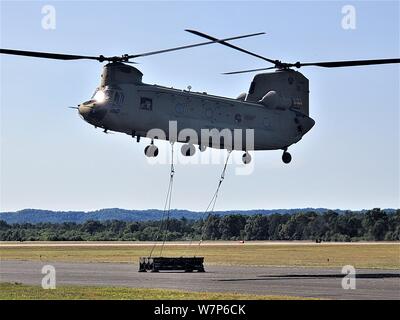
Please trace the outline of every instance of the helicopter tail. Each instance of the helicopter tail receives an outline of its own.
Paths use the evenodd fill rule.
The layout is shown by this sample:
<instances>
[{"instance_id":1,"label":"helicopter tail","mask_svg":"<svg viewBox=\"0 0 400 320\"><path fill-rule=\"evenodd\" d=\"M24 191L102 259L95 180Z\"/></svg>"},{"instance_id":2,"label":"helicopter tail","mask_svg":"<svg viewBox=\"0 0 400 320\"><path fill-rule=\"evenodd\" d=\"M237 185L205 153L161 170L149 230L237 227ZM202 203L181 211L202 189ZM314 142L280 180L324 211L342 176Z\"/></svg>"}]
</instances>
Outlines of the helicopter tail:
<instances>
[{"instance_id":1,"label":"helicopter tail","mask_svg":"<svg viewBox=\"0 0 400 320\"><path fill-rule=\"evenodd\" d=\"M270 107L277 108L291 108L308 116L309 114L309 82L307 78L299 72L292 70L279 70L272 73L262 73L255 76L250 86L248 93L246 97L246 101L251 102L260 102Z\"/></svg>"}]
</instances>

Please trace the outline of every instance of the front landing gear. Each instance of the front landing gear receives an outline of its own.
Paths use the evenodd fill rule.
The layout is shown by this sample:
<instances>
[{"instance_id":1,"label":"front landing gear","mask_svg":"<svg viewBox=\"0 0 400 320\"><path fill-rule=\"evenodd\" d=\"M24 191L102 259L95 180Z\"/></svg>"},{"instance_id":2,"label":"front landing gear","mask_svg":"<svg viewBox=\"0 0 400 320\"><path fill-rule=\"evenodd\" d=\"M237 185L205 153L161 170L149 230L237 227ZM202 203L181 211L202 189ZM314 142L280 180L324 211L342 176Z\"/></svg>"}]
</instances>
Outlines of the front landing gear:
<instances>
[{"instance_id":1,"label":"front landing gear","mask_svg":"<svg viewBox=\"0 0 400 320\"><path fill-rule=\"evenodd\" d=\"M283 153L282 156L282 160L285 164L289 164L291 162L292 158L290 153L288 151L287 153L287 148L285 148Z\"/></svg>"},{"instance_id":2,"label":"front landing gear","mask_svg":"<svg viewBox=\"0 0 400 320\"><path fill-rule=\"evenodd\" d=\"M244 164L248 164L250 163L252 159L251 155L247 152L245 152L242 156L242 161Z\"/></svg>"}]
</instances>

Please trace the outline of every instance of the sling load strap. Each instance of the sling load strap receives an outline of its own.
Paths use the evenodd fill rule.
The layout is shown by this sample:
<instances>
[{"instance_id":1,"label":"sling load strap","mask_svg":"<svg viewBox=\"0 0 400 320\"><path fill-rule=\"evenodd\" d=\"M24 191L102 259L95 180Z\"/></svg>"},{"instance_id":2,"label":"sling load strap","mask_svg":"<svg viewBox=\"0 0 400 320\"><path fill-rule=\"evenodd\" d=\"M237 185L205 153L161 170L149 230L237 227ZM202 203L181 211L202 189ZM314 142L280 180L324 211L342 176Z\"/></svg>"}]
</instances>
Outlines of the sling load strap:
<instances>
[{"instance_id":1,"label":"sling load strap","mask_svg":"<svg viewBox=\"0 0 400 320\"><path fill-rule=\"evenodd\" d=\"M152 248L149 257L151 257L155 248L157 244L157 242L161 234L164 232L163 241L160 251L160 257L162 254L163 248L165 244L170 216L171 202L172 196L173 180L175 172L174 163L174 142L171 142L171 157L170 176L168 189L165 202L164 207L162 218L153 247ZM165 219L166 216L166 221Z\"/></svg>"},{"instance_id":2,"label":"sling load strap","mask_svg":"<svg viewBox=\"0 0 400 320\"><path fill-rule=\"evenodd\" d=\"M196 256L196 253L202 242L204 237L205 223L204 216L205 218L206 213L208 213L207 218L207 220L212 213L213 213L217 200L219 191L223 181L224 181L226 171L228 162L231 154L232 150L228 150L228 153L220 178L215 192L202 216L202 218L204 225L203 224L201 239L200 239L194 256Z\"/></svg>"}]
</instances>

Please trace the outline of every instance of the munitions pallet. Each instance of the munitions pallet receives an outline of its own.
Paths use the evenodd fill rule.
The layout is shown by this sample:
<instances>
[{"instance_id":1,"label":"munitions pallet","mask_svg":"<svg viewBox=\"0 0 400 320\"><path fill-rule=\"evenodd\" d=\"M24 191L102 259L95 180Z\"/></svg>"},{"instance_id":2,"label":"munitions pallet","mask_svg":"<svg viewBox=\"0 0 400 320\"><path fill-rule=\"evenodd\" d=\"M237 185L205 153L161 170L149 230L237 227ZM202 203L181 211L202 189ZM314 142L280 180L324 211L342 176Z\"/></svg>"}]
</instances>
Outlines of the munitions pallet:
<instances>
[{"instance_id":1,"label":"munitions pallet","mask_svg":"<svg viewBox=\"0 0 400 320\"><path fill-rule=\"evenodd\" d=\"M146 272L148 271L153 272L157 272L161 270L171 271L180 270L187 272L197 271L200 272L205 272L203 263L204 261L204 257L140 257L139 262L139 272Z\"/></svg>"}]
</instances>

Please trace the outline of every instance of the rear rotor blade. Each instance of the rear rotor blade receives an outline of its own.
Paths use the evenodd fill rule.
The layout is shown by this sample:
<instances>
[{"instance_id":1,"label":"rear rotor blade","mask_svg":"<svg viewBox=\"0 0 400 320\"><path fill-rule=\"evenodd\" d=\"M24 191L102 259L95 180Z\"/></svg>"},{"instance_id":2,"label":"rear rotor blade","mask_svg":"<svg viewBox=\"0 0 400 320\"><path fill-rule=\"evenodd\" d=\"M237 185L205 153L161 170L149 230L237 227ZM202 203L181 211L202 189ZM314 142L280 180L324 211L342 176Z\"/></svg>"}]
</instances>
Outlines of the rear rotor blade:
<instances>
[{"instance_id":1,"label":"rear rotor blade","mask_svg":"<svg viewBox=\"0 0 400 320\"><path fill-rule=\"evenodd\" d=\"M264 68L224 73L225 74L237 74L249 72L262 71L275 68L282 69L287 69L291 67L299 68L305 66L315 66L328 68L357 66L376 65L385 64L400 63L400 59L397 58L393 59L382 59L362 60L340 61L321 62L303 63L299 62L293 63L285 63L278 60L273 60L241 48L236 46L229 43L226 43L224 39L218 39L214 37L201 32L195 30L191 30L187 29L186 31L196 35L210 40L221 44L242 52L261 59L269 62L274 64L276 67L268 68Z\"/></svg>"},{"instance_id":2,"label":"rear rotor blade","mask_svg":"<svg viewBox=\"0 0 400 320\"><path fill-rule=\"evenodd\" d=\"M361 66L370 65L391 64L396 63L400 63L400 59L375 59L371 60L364 60L342 61L323 62L307 63L302 63L298 62L293 64L291 63L282 63L282 67L286 68L294 67L299 68L305 66L313 66L330 68L341 67ZM267 68L263 68L247 70L232 72L222 73L226 75L237 74L251 72L261 71L273 69L277 67L271 67Z\"/></svg>"},{"instance_id":3,"label":"rear rotor blade","mask_svg":"<svg viewBox=\"0 0 400 320\"><path fill-rule=\"evenodd\" d=\"M224 75L228 75L237 74L253 72L269 70L274 69L276 69L276 67L270 67L266 68L252 69L239 71L229 72L223 73Z\"/></svg>"},{"instance_id":4,"label":"rear rotor blade","mask_svg":"<svg viewBox=\"0 0 400 320\"><path fill-rule=\"evenodd\" d=\"M290 65L299 68L305 66L314 66L330 68L341 67L359 66L370 65L376 65L385 64L400 63L400 59L375 59L371 60L364 60L342 61L322 62L306 63L302 63L298 62L294 64Z\"/></svg>"},{"instance_id":5,"label":"rear rotor blade","mask_svg":"<svg viewBox=\"0 0 400 320\"><path fill-rule=\"evenodd\" d=\"M260 33L256 33L239 36L227 38L220 40L216 41L214 40L196 44L188 45L177 47L161 50L143 53L140 54L128 55L128 59L130 58L134 58L152 55L169 52L174 51L191 48L210 44L215 43L221 41L228 41L233 40L250 37L261 35L266 33L264 32L258 32Z\"/></svg>"},{"instance_id":6,"label":"rear rotor blade","mask_svg":"<svg viewBox=\"0 0 400 320\"><path fill-rule=\"evenodd\" d=\"M224 41L226 40L222 39L219 39L195 30L186 29L185 31L189 32L196 35L210 40L216 42L234 49L242 52L269 62L275 65L276 66L281 66L281 62L277 60L273 60L254 53L231 44Z\"/></svg>"},{"instance_id":7,"label":"rear rotor blade","mask_svg":"<svg viewBox=\"0 0 400 320\"><path fill-rule=\"evenodd\" d=\"M1 49L0 48L0 53L2 54L6 54L24 56L52 59L63 60L71 60L88 59L102 61L100 60L105 57L102 56L97 56L99 57L91 56L74 55L66 54L51 53L45 52L25 51L21 50Z\"/></svg>"}]
</instances>

